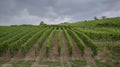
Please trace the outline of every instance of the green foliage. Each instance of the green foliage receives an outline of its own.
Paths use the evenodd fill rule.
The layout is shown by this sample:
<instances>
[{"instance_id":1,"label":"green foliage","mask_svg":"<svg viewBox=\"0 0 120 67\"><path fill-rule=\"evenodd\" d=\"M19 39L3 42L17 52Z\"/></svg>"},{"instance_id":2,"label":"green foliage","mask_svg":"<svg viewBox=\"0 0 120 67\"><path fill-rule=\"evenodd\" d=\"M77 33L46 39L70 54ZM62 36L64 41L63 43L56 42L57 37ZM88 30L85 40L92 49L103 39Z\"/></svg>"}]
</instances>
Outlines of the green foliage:
<instances>
[{"instance_id":1,"label":"green foliage","mask_svg":"<svg viewBox=\"0 0 120 67\"><path fill-rule=\"evenodd\" d=\"M0 45L0 51L2 54L2 52L7 50L9 45L17 40L26 33L29 31L25 32L27 31L23 32L19 34L17 34L10 39L7 40L2 42ZM18 32L17 31L17 33L18 33Z\"/></svg>"},{"instance_id":2,"label":"green foliage","mask_svg":"<svg viewBox=\"0 0 120 67\"><path fill-rule=\"evenodd\" d=\"M48 54L51 47L51 43L54 36L53 29L54 28L58 31L59 31L58 35L58 39L57 50L60 56L61 51L62 39L62 31L63 29L66 38L69 51L69 54L72 55L73 48L71 40L71 36L74 39L79 49L81 50L82 54L84 54L84 44L85 44L89 47L90 47L93 52L94 57L96 54L97 56L98 49L96 45L97 44L93 42L96 41L98 42L103 41L119 41L120 39L120 17L110 18L108 18L102 17L102 19L96 20L92 20L82 21L74 23L54 25L47 25L43 22L41 22L40 26L26 25L25 24L16 26L0 26L0 55L4 52L8 51L6 50L10 51L10 53L14 55L19 50L21 50L24 55L38 38L38 44L36 44L36 48L39 50L44 42L46 42L45 47L46 45L46 54ZM115 52L117 52L118 51L114 51L113 56ZM47 42L44 40L48 39ZM119 63L117 60L116 63ZM117 56L116 56L117 58L119 57ZM49 35L50 33L50 37ZM49 28L51 29L48 29ZM77 31L74 31L75 30Z\"/></svg>"},{"instance_id":3,"label":"green foliage","mask_svg":"<svg viewBox=\"0 0 120 67\"><path fill-rule=\"evenodd\" d=\"M16 33L15 30L13 31L8 31L8 34L2 38L0 38L0 43L5 42L3 41L9 40L16 35L21 32L23 31L19 30L17 30L16 29Z\"/></svg>"},{"instance_id":4,"label":"green foliage","mask_svg":"<svg viewBox=\"0 0 120 67\"><path fill-rule=\"evenodd\" d=\"M70 36L71 35L69 35L67 30L63 28L63 29L67 42L69 53L70 56L72 56L73 52L73 47L72 42Z\"/></svg>"},{"instance_id":5,"label":"green foliage","mask_svg":"<svg viewBox=\"0 0 120 67\"><path fill-rule=\"evenodd\" d=\"M114 17L112 18L108 18L96 20L95 20L81 21L73 23L65 24L63 25L66 26L73 26L77 28L93 28L104 27L108 27L106 28L110 27L115 28L120 28L120 17Z\"/></svg>"},{"instance_id":6,"label":"green foliage","mask_svg":"<svg viewBox=\"0 0 120 67\"><path fill-rule=\"evenodd\" d=\"M26 32L24 33L28 33L23 35L24 36L19 37L19 39L14 42L11 43L8 47L9 50L12 55L16 53L15 52L19 50L20 48L21 50L21 45L25 43L25 41L26 43L28 39L29 41L29 37L30 39L33 35L34 34L39 30L32 29L30 32Z\"/></svg>"},{"instance_id":7,"label":"green foliage","mask_svg":"<svg viewBox=\"0 0 120 67\"><path fill-rule=\"evenodd\" d=\"M59 56L61 52L62 39L62 31L59 27L58 34L58 45L57 45Z\"/></svg>"},{"instance_id":8,"label":"green foliage","mask_svg":"<svg viewBox=\"0 0 120 67\"><path fill-rule=\"evenodd\" d=\"M115 66L116 67L120 67L120 45L118 44L119 45L113 44L110 46L109 47L109 48L111 52L111 56L114 61L113 62Z\"/></svg>"},{"instance_id":9,"label":"green foliage","mask_svg":"<svg viewBox=\"0 0 120 67\"><path fill-rule=\"evenodd\" d=\"M60 66L60 62L56 61L46 61L39 63L43 65L48 65L48 67L53 67Z\"/></svg>"},{"instance_id":10,"label":"green foliage","mask_svg":"<svg viewBox=\"0 0 120 67\"><path fill-rule=\"evenodd\" d=\"M115 17L117 18L109 18L101 20L101 24L100 22L96 24L96 26L101 27L118 27L119 29L120 25L120 17Z\"/></svg>"},{"instance_id":11,"label":"green foliage","mask_svg":"<svg viewBox=\"0 0 120 67\"><path fill-rule=\"evenodd\" d=\"M30 38L28 37L31 37L35 32L39 30L38 27L11 27L7 26L9 27L0 27L0 31L5 31L3 32L9 33L5 36L0 38L0 54L1 54L6 51L9 50L11 53L12 54L18 50L19 49L20 49L21 44L22 44ZM28 35L29 32L33 31L34 31L32 35ZM24 37L25 36L27 37Z\"/></svg>"},{"instance_id":12,"label":"green foliage","mask_svg":"<svg viewBox=\"0 0 120 67\"><path fill-rule=\"evenodd\" d=\"M49 29L48 29L44 32L43 33L39 40L38 39L37 50L39 50L41 48L43 43L47 37L47 34L48 36L52 29L53 28L51 28Z\"/></svg>"},{"instance_id":13,"label":"green foliage","mask_svg":"<svg viewBox=\"0 0 120 67\"><path fill-rule=\"evenodd\" d=\"M8 34L7 32L4 32L0 34L0 38Z\"/></svg>"},{"instance_id":14,"label":"green foliage","mask_svg":"<svg viewBox=\"0 0 120 67\"><path fill-rule=\"evenodd\" d=\"M88 29L81 28L77 29L73 29L79 31L85 34L91 38L92 39L100 41L102 40L103 41L111 41L112 40L113 41L120 40L120 30L119 29L107 28L102 28Z\"/></svg>"},{"instance_id":15,"label":"green foliage","mask_svg":"<svg viewBox=\"0 0 120 67\"><path fill-rule=\"evenodd\" d=\"M72 67L86 67L84 66L88 63L84 60L73 60L71 61L72 63Z\"/></svg>"},{"instance_id":16,"label":"green foliage","mask_svg":"<svg viewBox=\"0 0 120 67\"><path fill-rule=\"evenodd\" d=\"M21 50L23 54L24 56L25 54L29 49L31 46L32 48L33 43L42 35L43 31L45 31L45 29L44 29L40 31L35 34L28 40L21 46Z\"/></svg>"},{"instance_id":17,"label":"green foliage","mask_svg":"<svg viewBox=\"0 0 120 67\"><path fill-rule=\"evenodd\" d=\"M30 60L32 61L18 61L10 63L12 64L12 67L30 67L34 61Z\"/></svg>"},{"instance_id":18,"label":"green foliage","mask_svg":"<svg viewBox=\"0 0 120 67\"><path fill-rule=\"evenodd\" d=\"M84 43L82 39L80 38L79 37L76 33L70 30L68 30L68 32L75 41L76 42L78 47L81 51L82 53L82 57L84 54L84 49L85 51L84 44Z\"/></svg>"},{"instance_id":19,"label":"green foliage","mask_svg":"<svg viewBox=\"0 0 120 67\"><path fill-rule=\"evenodd\" d=\"M93 52L93 55L96 56L98 51L97 46L94 41L89 38L88 36L83 33L76 31L76 32L81 39L83 40L86 45L90 47Z\"/></svg>"},{"instance_id":20,"label":"green foliage","mask_svg":"<svg viewBox=\"0 0 120 67\"><path fill-rule=\"evenodd\" d=\"M49 40L47 40L46 45L46 54L48 57L48 54L50 50L52 43L52 42L56 29L53 29L48 37Z\"/></svg>"},{"instance_id":21,"label":"green foliage","mask_svg":"<svg viewBox=\"0 0 120 67\"><path fill-rule=\"evenodd\" d=\"M105 64L107 63L101 62L98 60L96 60L96 63L97 67L109 67L109 65Z\"/></svg>"}]
</instances>

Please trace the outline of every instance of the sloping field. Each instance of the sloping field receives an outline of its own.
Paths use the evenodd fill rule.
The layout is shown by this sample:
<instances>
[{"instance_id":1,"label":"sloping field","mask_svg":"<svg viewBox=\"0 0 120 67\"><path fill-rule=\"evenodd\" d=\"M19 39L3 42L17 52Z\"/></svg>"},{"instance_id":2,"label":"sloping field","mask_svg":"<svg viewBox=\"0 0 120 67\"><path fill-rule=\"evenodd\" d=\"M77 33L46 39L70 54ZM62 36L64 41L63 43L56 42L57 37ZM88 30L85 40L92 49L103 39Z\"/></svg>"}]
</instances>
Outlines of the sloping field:
<instances>
[{"instance_id":1,"label":"sloping field","mask_svg":"<svg viewBox=\"0 0 120 67\"><path fill-rule=\"evenodd\" d=\"M1 26L0 29L0 67L119 67L120 65L120 56L119 52L120 48L120 32L119 28L108 28L104 27L100 28L92 28L74 27L63 25L48 25L46 26Z\"/></svg>"}]
</instances>

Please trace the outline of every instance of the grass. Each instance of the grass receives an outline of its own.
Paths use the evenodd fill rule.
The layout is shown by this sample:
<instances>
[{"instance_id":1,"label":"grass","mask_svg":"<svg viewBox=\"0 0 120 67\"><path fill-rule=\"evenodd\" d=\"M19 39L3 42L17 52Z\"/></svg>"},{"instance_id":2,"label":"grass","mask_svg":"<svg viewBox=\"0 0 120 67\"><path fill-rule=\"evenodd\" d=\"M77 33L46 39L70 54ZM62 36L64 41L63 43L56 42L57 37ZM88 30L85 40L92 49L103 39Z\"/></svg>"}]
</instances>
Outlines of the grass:
<instances>
[{"instance_id":1,"label":"grass","mask_svg":"<svg viewBox=\"0 0 120 67\"><path fill-rule=\"evenodd\" d=\"M72 67L86 67L84 66L88 63L84 60L72 60Z\"/></svg>"},{"instance_id":2,"label":"grass","mask_svg":"<svg viewBox=\"0 0 120 67\"><path fill-rule=\"evenodd\" d=\"M110 49L111 53L111 58L114 60L113 63L115 65L118 67L120 67L120 47L118 43L117 45L115 45L108 48L112 48Z\"/></svg>"},{"instance_id":3,"label":"grass","mask_svg":"<svg viewBox=\"0 0 120 67\"><path fill-rule=\"evenodd\" d=\"M48 65L48 67L53 67L60 66L60 62L56 61L44 61L39 64L44 65Z\"/></svg>"},{"instance_id":4,"label":"grass","mask_svg":"<svg viewBox=\"0 0 120 67\"><path fill-rule=\"evenodd\" d=\"M5 63L7 62L3 60L0 60L0 66Z\"/></svg>"},{"instance_id":5,"label":"grass","mask_svg":"<svg viewBox=\"0 0 120 67\"><path fill-rule=\"evenodd\" d=\"M96 60L96 63L97 67L109 67L106 63L102 62L101 62L98 60Z\"/></svg>"},{"instance_id":6,"label":"grass","mask_svg":"<svg viewBox=\"0 0 120 67\"><path fill-rule=\"evenodd\" d=\"M13 62L12 65L12 67L30 67L34 61L16 61L18 62Z\"/></svg>"},{"instance_id":7,"label":"grass","mask_svg":"<svg viewBox=\"0 0 120 67\"><path fill-rule=\"evenodd\" d=\"M74 30L78 30L78 31L83 33L90 37L92 39L98 44L96 45L103 49L105 46L105 50L107 46L110 50L111 51L110 56L113 61L114 66L115 65L119 65L114 67L120 67L120 17L116 18L111 18L95 20L88 20L83 22L85 23L80 22L74 23L65 24L58 26L60 25L46 25L42 27L43 26L24 26L26 25L22 26L0 26L0 42L4 42L5 40L5 45L7 40L9 43L9 39L13 38L11 37L13 37L17 38L13 35L18 34L16 35L22 34L19 32L23 31L34 31L34 30L36 31L41 30L47 27L52 29L48 30L45 30L43 34L45 35L40 35L43 37L39 39L41 40L40 41L39 46L36 47L40 48L45 39L49 32L51 32L53 28L58 28L56 29L60 28L62 30L67 29L67 28L71 30L73 29ZM18 61L14 62L12 62L10 63L14 66L11 67L30 67L32 65L33 61ZM73 60L71 61L72 67L83 67L87 64L85 60ZM48 65L48 67L53 67L60 66L60 62L58 61L52 62L54 61L47 61L39 63L43 65ZM26 42L27 42L27 40L33 35L24 35L25 37L20 38L20 41L16 41L16 40L15 38L16 43L15 41L14 46L13 44L12 48L16 47L15 45L18 43L22 44ZM98 60L94 61L96 62L97 67L107 67L109 66L105 63ZM0 60L0 66L5 63L7 63L6 61L2 60ZM3 51L7 50L9 50L5 48L5 50L1 47L0 51ZM70 46L69 50L72 55L72 49ZM67 63L64 63L65 67L67 67ZM79 43L80 41L80 40L76 38L78 41ZM8 33L6 34L5 35L4 37L4 32L5 33ZM10 44L11 43L13 42L10 40ZM83 39L86 41L87 41L87 39ZM114 46L117 44L118 44L118 46ZM20 48L15 48L17 49L16 51ZM109 53L107 56L109 57ZM30 34L35 33L33 32ZM47 39L50 40L50 38ZM52 42L50 41L49 41L50 43ZM81 44L80 42L79 46ZM90 45L90 43L87 44ZM83 48L84 47L80 48L83 49ZM71 32L70 34L72 34ZM76 37L78 37L77 35ZM69 37L68 39L70 39ZM11 39L13 40L15 40L13 39ZM50 47L49 45L48 47ZM15 51L14 49L13 51ZM51 37L52 39L52 36ZM76 42L77 44L77 41ZM8 48L8 45L7 46ZM3 52L0 52L1 53Z\"/></svg>"}]
</instances>

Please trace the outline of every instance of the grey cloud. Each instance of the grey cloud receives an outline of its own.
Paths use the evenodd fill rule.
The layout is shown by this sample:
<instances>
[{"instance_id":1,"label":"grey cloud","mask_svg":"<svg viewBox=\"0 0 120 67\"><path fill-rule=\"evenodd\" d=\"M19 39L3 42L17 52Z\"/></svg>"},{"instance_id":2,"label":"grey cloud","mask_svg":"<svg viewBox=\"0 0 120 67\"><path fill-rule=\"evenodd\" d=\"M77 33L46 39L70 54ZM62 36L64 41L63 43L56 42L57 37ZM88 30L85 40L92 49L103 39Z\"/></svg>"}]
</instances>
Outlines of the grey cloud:
<instances>
[{"instance_id":1,"label":"grey cloud","mask_svg":"<svg viewBox=\"0 0 120 67\"><path fill-rule=\"evenodd\" d=\"M103 15L105 15L109 17L116 16L120 16L120 10L119 3L120 5L120 0L0 0L0 25L4 25L17 24L21 24L25 23L30 24L40 24L38 23L42 20L47 22L48 23L58 23L66 21L73 22L88 19L93 19L94 16L98 16L99 17Z\"/></svg>"}]
</instances>

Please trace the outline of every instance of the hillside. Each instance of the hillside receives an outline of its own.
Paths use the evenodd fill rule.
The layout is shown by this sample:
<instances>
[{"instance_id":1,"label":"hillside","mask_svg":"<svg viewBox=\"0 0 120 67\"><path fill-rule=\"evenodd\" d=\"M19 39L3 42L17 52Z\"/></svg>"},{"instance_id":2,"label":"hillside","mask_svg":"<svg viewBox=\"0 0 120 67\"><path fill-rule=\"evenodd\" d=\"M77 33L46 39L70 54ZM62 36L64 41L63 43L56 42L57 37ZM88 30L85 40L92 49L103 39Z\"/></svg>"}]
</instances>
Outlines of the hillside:
<instances>
[{"instance_id":1,"label":"hillside","mask_svg":"<svg viewBox=\"0 0 120 67\"><path fill-rule=\"evenodd\" d=\"M22 26L17 25L11 26L0 26L0 66L3 67L119 67L120 65L120 17L117 17L113 18L108 18L96 20L92 20L79 22L70 23L66 24L50 25L42 25L36 26L30 25Z\"/></svg>"},{"instance_id":2,"label":"hillside","mask_svg":"<svg viewBox=\"0 0 120 67\"><path fill-rule=\"evenodd\" d=\"M120 17L115 17L111 18L108 18L95 20L88 20L77 22L65 24L60 24L63 25L70 26L74 26L86 28L97 27L118 27L119 29L120 25Z\"/></svg>"}]
</instances>

